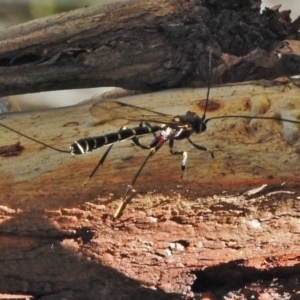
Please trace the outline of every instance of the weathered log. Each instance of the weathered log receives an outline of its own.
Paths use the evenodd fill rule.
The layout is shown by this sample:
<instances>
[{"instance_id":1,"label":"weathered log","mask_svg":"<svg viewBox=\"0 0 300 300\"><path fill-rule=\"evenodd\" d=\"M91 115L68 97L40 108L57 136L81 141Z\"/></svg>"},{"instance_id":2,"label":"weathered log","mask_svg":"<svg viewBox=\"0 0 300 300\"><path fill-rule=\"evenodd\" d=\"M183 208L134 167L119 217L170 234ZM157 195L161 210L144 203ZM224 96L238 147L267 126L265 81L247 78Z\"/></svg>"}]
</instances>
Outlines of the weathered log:
<instances>
[{"instance_id":1,"label":"weathered log","mask_svg":"<svg viewBox=\"0 0 300 300\"><path fill-rule=\"evenodd\" d=\"M280 50L282 40L290 38L297 40L298 20L292 23L287 12L279 12L278 6L272 10L268 9L260 15L260 1L238 0L228 2L211 0L203 1L186 1L176 0L150 1L133 1L103 6L93 6L37 20L10 28L0 33L0 96L63 89L106 86L116 86L128 89L153 90L182 86L190 87L206 84L208 76L208 50L213 49L214 81L219 83L261 79L273 79L280 76L298 74L299 70L291 59L291 54L280 58L275 51Z\"/></svg>"},{"instance_id":2,"label":"weathered log","mask_svg":"<svg viewBox=\"0 0 300 300\"><path fill-rule=\"evenodd\" d=\"M210 292L220 298L233 290L240 290L258 280L270 280L259 283L268 287L275 283L269 278L292 280L298 270L299 234L299 126L282 122L235 119L218 119L207 122L208 128L204 134L191 136L194 142L217 150L214 162L208 153L198 151L188 144L180 141L175 146L190 152L185 176L180 180L180 157L169 155L167 147L163 148L150 159L135 185L135 192L122 217L114 223L111 218L120 201L126 187L148 152L133 148L129 142L116 144L104 164L86 186L82 185L104 151L99 150L87 155L73 157L43 147L1 128L1 146L14 145L18 140L25 149L16 156L3 157L0 161L1 202L0 257L0 292L31 294L44 300L65 298L80 299L180 299L183 294L190 295L194 292ZM255 82L212 88L207 117L230 114L279 116L299 120L299 88L290 82L283 84ZM79 138L104 134L118 129L109 124L93 126L98 121L91 117L88 110L91 104L87 103L78 106L48 111L5 115L1 122L56 147L67 149L70 143ZM119 100L166 113L177 114L192 111L202 115L207 89L180 89L120 98ZM255 194L242 194L250 189L264 184L269 185ZM270 267L274 272L267 274L259 270Z\"/></svg>"}]
</instances>

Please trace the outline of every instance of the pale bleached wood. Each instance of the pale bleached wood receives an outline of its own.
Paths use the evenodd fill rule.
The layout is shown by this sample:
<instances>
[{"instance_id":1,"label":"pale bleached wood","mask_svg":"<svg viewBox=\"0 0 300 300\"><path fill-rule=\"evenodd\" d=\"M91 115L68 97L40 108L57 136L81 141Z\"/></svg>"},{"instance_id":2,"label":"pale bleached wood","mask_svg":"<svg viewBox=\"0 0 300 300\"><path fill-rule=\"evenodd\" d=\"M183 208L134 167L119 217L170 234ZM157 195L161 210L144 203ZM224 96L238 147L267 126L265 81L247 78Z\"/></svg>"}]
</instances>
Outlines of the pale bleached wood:
<instances>
[{"instance_id":1,"label":"pale bleached wood","mask_svg":"<svg viewBox=\"0 0 300 300\"><path fill-rule=\"evenodd\" d=\"M285 255L292 272L298 261L294 253L299 253L299 206L298 202L299 158L299 126L288 126L280 122L260 121L233 120L209 121L207 131L198 136L192 136L194 141L211 148L224 150L215 154L215 166L208 154L193 149L186 142L176 143L176 148L189 150L189 159L185 176L180 180L180 157L172 157L165 146L148 162L135 187L136 192L120 220L112 222L111 218L127 185L148 152L131 147L129 142L119 143L91 181L83 188L83 183L105 149L83 156L72 157L45 149L13 133L1 129L1 146L21 141L25 149L18 157L1 158L0 175L1 188L0 217L1 290L38 295L65 297L71 293L77 299L106 299L114 298L131 299L138 294L145 299L180 299L183 294L193 295L189 291L195 277L192 272L196 270L211 272L215 281L224 268L242 278L249 270L250 264L259 269L252 276L255 283L260 277L261 262L270 257L276 260L277 274L286 274L286 264L278 259ZM215 87L211 89L210 103L220 103L220 109L207 112L207 117L228 114L256 115L262 113L295 119L299 117L298 100L299 88L291 83L281 84L255 82L236 85ZM76 106L48 111L5 115L1 122L52 145L67 149L70 143L81 137L116 131L116 127L109 125L91 126L98 121L91 117L88 111L90 103ZM184 113L188 110L203 114L198 105L206 96L207 89L180 89L149 94L124 97L117 100L172 114ZM250 186L257 187L266 183L277 191L283 189L288 192L248 199L237 193L248 190ZM234 289L244 287L235 281ZM283 188L277 185L284 181L287 185ZM282 133L284 128L293 134ZM94 232L90 237L85 231ZM222 262L222 269L216 266ZM238 265L237 271L233 266Z\"/></svg>"},{"instance_id":2,"label":"pale bleached wood","mask_svg":"<svg viewBox=\"0 0 300 300\"><path fill-rule=\"evenodd\" d=\"M193 134L192 140L210 149L222 150L215 153L215 164L209 154L195 149L185 141L175 142L176 149L187 150L189 154L186 172L182 181L180 177L181 156L170 156L167 146L163 147L149 162L137 182L136 188L143 191L144 183L151 182L150 189L162 189L166 183L171 186L197 184L201 191L201 185L210 185L211 192L220 191L220 186L233 191L240 190L240 183L256 181L266 183L272 178L277 181L297 178L299 171L298 161L299 133L299 126L283 122L236 119L219 119L208 122L208 130L200 135ZM105 148L85 155L73 156L63 153L58 153L27 140L9 131L2 129L1 145L9 145L19 141L26 148L19 157L1 158L1 187L5 194L12 194L11 200L27 193L26 198L41 193L49 197L52 193L77 194L82 194L83 199L102 194L102 190L121 196L124 186L129 183L142 160L147 155L147 151L132 147L131 142L123 142L115 145L104 165L85 187L81 186L104 152ZM3 123L53 146L67 150L72 142L80 138L94 136L116 131L118 127L107 124L100 126L92 126L98 121L89 114L90 103L81 105L46 111L5 115L2 120ZM207 117L232 114L249 115L259 115L263 112L267 115L295 119L299 116L298 105L298 88L291 83L266 87L258 83L216 87L211 89L210 104L215 103L220 106L216 111L207 111ZM180 89L120 98L124 102L171 114L185 114L186 110L202 115L203 111L199 106L199 100L203 105L206 95L207 89ZM144 143L151 141L152 137L145 137ZM98 101L96 96L92 101Z\"/></svg>"}]
</instances>

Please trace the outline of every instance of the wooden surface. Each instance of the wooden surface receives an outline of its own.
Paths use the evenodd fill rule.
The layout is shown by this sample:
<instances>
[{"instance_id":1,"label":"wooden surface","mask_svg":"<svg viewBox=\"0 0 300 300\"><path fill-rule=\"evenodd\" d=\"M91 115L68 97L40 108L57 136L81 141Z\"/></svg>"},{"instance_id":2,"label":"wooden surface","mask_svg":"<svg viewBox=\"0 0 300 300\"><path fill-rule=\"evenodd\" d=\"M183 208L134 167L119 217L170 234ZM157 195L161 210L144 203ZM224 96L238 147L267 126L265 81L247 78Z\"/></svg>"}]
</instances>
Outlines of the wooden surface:
<instances>
[{"instance_id":1,"label":"wooden surface","mask_svg":"<svg viewBox=\"0 0 300 300\"><path fill-rule=\"evenodd\" d=\"M175 144L176 148L190 151L185 176L180 180L180 157L170 155L168 147L164 147L151 158L137 181L132 200L120 220L113 222L111 217L118 205L127 185L147 154L144 150L136 149L128 142L117 144L104 164L86 186L82 186L105 149L74 157L47 149L1 128L1 146L12 145L19 141L24 148L18 156L0 158L0 216L1 292L24 293L48 299L71 298L80 299L101 299L142 297L146 299L181 299L181 295L212 291L221 297L229 290L259 280L264 261L276 260L279 277L288 269L291 274L297 273L297 254L300 250L299 235L299 153L299 126L277 122L234 119L208 121L208 130L200 135L192 135L193 141L210 148L223 150L215 153L214 164L208 153L199 152L183 141ZM278 115L296 120L299 116L298 103L299 88L293 84L257 83L212 87L207 117L230 114L253 115ZM91 117L88 110L91 104L86 104L48 111L3 115L1 122L54 146L66 149L75 139L117 131L116 127L108 124L93 126L97 121ZM179 89L126 97L117 100L167 113L182 114L189 110L201 114L207 89ZM249 198L240 194L266 183L270 189ZM227 274L239 274L234 285L226 281ZM227 286L217 285L220 280ZM292 281L293 275L286 275Z\"/></svg>"},{"instance_id":2,"label":"wooden surface","mask_svg":"<svg viewBox=\"0 0 300 300\"><path fill-rule=\"evenodd\" d=\"M258 298L257 291L272 291L272 297L278 299L296 294L300 289L298 277L299 271L299 126L282 122L238 119L211 119L206 132L191 137L193 141L216 151L214 162L209 154L198 151L184 141L175 144L176 149L188 150L189 155L186 171L182 180L180 169L181 158L169 154L168 147L164 147L150 159L135 185L131 200L122 217L114 222L111 218L119 204L125 190L148 152L136 149L128 142L116 144L105 163L87 184L83 185L105 149L81 156L58 153L1 128L0 171L0 293L21 294L44 300L66 299L180 299L187 297L218 299L235 297ZM0 33L0 94L5 95L50 90L109 85L134 89L153 90L182 86L206 85L208 76L208 50L213 52L213 82L239 81L298 74L299 51L298 40L299 19L292 23L287 12L280 12L278 7L260 14L259 2L247 1L216 2L204 8L196 1L167 1L132 1L116 5L90 7L20 25ZM211 90L208 118L230 114L279 116L299 120L299 87L283 80L275 82L256 82L216 87ZM119 127L111 124L96 126L97 120L90 115L89 108L92 101L73 107L46 111L2 115L1 122L51 145L67 150L70 144L78 139L117 131ZM206 90L191 89L164 90L158 93L122 97L121 101L170 114L185 114L188 110L202 115ZM248 189L262 187L255 192L244 194ZM151 136L143 138L144 143L151 141Z\"/></svg>"},{"instance_id":3,"label":"wooden surface","mask_svg":"<svg viewBox=\"0 0 300 300\"><path fill-rule=\"evenodd\" d=\"M193 141L210 149L217 150L214 162L209 154L195 149L185 141L175 141L176 149L188 151L189 155L186 170L182 181L180 172L181 156L170 156L167 146L163 147L149 162L138 180L136 187L139 191L148 192L161 189L166 185L175 187L179 184L184 191L186 185L196 184L200 191L209 186L210 194L223 189L232 192L239 190L240 184L255 182L267 183L273 179L278 182L287 180L288 185L299 175L298 159L299 135L299 126L289 123L264 120L214 119L208 122L206 132L191 137ZM103 192L114 193L116 197L121 196L125 186L129 183L142 161L147 154L147 150L136 149L128 142L122 142L115 145L104 164L85 187L81 187L104 152L105 148L83 155L73 156L63 153L58 153L27 140L2 128L2 146L15 144L18 140L25 149L16 157L1 158L1 187L5 194L24 194L27 189L30 196L40 191L33 186L42 186L46 198L61 190L68 194L79 193L85 199ZM90 103L77 106L45 111L5 115L1 122L26 134L58 148L68 150L71 143L80 138L95 136L117 131L117 127L109 124L94 126L97 122L89 113ZM265 115L297 120L299 115L298 106L298 87L292 84L266 87L258 83L212 88L207 118L224 115L233 114L258 116ZM171 114L183 114L190 110L202 116L207 89L181 89L120 98L124 102ZM144 143L151 142L152 136L143 138ZM136 126L138 124L127 124L127 127ZM151 183L150 190L145 187Z\"/></svg>"},{"instance_id":4,"label":"wooden surface","mask_svg":"<svg viewBox=\"0 0 300 300\"><path fill-rule=\"evenodd\" d=\"M182 86L189 87L206 86L208 77L208 53L211 48L213 54L214 82L221 83L261 79L273 79L280 76L298 74L299 52L281 53L282 42L288 39L298 44L297 32L299 28L299 21L292 22L287 11L280 12L278 8L260 13L260 2L234 0L228 3L216 1L212 4L204 2L173 0L149 1L129 1L102 6L92 6L36 20L0 31L0 96L28 93L61 89L116 86L134 90L157 90Z\"/></svg>"}]
</instances>

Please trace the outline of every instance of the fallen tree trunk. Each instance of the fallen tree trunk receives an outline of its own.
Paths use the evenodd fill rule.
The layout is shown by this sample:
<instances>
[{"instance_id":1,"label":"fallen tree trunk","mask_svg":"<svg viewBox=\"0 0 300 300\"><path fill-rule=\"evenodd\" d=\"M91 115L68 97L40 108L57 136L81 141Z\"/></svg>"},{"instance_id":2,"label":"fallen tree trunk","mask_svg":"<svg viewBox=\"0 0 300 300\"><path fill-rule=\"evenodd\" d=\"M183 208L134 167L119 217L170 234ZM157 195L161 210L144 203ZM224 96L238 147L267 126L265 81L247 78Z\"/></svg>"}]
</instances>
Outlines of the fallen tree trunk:
<instances>
[{"instance_id":1,"label":"fallen tree trunk","mask_svg":"<svg viewBox=\"0 0 300 300\"><path fill-rule=\"evenodd\" d=\"M123 193L148 153L134 148L128 142L115 145L104 164L87 184L83 185L102 154L100 150L81 157L55 152L21 137L17 139L11 131L1 128L0 169L0 257L0 292L30 295L40 299L182 299L182 295L214 298L229 296L255 298L264 291L278 298L296 293L299 259L299 126L285 122L249 120L233 118L210 120L204 134L191 136L193 141L216 151L214 162L208 153L198 151L189 144L178 142L175 148L189 152L187 168L181 180L180 157L168 155L169 151L164 147L150 159L138 179L130 202L119 220L113 221L112 216L121 202ZM208 49L213 51L213 80L221 82L258 78L267 78L299 72L299 54L297 37L298 21L291 23L287 13L273 9L259 15L259 6L249 1L222 2L206 1L203 6L191 1L147 1L88 8L14 27L1 34L0 53L0 94L5 95L35 91L111 85L134 89L155 89L202 84L208 79ZM266 115L299 120L299 88L291 82L270 82L264 81L212 88L207 114L208 118L225 115ZM1 122L50 145L67 150L76 139L116 132L119 128L109 123L94 127L98 120L90 116L89 109L95 99L78 106L47 111L5 115ZM170 114L183 114L189 110L202 116L207 89L178 89L120 98L125 102ZM152 137L144 137L143 142L147 144Z\"/></svg>"},{"instance_id":2,"label":"fallen tree trunk","mask_svg":"<svg viewBox=\"0 0 300 300\"><path fill-rule=\"evenodd\" d=\"M105 6L93 6L37 20L10 28L0 33L0 96L63 89L108 86L116 86L128 89L143 90L155 90L180 86L191 87L202 85L206 86L208 77L208 50L212 48L215 73L212 80L219 83L242 81L257 79L273 79L280 76L299 74L299 59L293 52L279 57L275 51L280 50L282 40L289 39L297 40L298 19L292 23L287 12L279 12L278 7L260 14L260 5L249 0L225 2L208 0L203 2L174 0L154 1L133 1Z\"/></svg>"},{"instance_id":3,"label":"fallen tree trunk","mask_svg":"<svg viewBox=\"0 0 300 300\"><path fill-rule=\"evenodd\" d=\"M189 159L184 178L180 179L180 157L169 155L166 146L152 157L139 177L131 200L120 219L114 222L111 217L118 206L125 189L148 152L133 148L129 142L115 145L104 164L86 186L82 185L101 156L101 150L82 156L71 157L40 146L23 138L16 139L11 131L1 130L2 144L8 146L19 141L24 148L18 155L1 158L0 176L1 187L0 288L2 292L30 294L41 299L71 298L76 299L181 299L183 293L192 297L192 293L221 297L235 291L241 294L257 293L252 284L260 280L258 287L262 290L273 288L280 296L283 292L294 294L289 282L294 280L298 270L299 257L295 253L299 253L299 165L299 126L268 120L217 119L208 122L208 130L200 135L193 135L192 140L211 149L223 150L215 152L215 162L207 153L198 151L186 143L176 143L176 149L189 151ZM212 88L207 118L228 114L279 116L294 119L299 117L298 100L299 88L290 82L283 84L257 82ZM53 146L65 149L76 139L117 131L111 124L93 125L98 122L89 113L90 102L75 107L29 113L6 115L2 122ZM167 113L176 114L192 111L202 115L207 89L181 89L120 98L121 101ZM268 186L258 191L244 194L251 188L264 185ZM272 281L275 276L279 282Z\"/></svg>"}]
</instances>

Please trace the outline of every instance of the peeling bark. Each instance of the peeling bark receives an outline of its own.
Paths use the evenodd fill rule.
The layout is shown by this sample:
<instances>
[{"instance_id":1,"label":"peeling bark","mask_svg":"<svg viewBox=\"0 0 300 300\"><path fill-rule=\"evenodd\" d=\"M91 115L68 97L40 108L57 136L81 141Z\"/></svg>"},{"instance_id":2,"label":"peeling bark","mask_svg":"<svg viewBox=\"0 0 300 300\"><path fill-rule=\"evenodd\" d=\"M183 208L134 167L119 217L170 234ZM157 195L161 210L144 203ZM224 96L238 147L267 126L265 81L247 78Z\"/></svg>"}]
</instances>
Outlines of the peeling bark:
<instances>
[{"instance_id":1,"label":"peeling bark","mask_svg":"<svg viewBox=\"0 0 300 300\"><path fill-rule=\"evenodd\" d=\"M0 292L28 294L40 299L182 299L182 295L200 297L220 298L234 292L241 295L256 295L257 291L272 289L280 296L298 289L299 254L299 127L275 121L225 119L208 122L208 130L200 135L192 135L192 141L217 150L214 163L207 153L202 153L183 143L175 144L176 148L189 151L189 160L185 176L180 180L180 158L170 156L166 146L153 156L139 177L131 200L121 218L114 222L111 218L119 204L125 189L147 153L124 142L114 146L105 163L86 186L82 185L101 156L101 151L79 157L70 157L66 154L54 152L21 137L20 141L24 149L19 156L1 158L0 173L1 191L0 200ZM299 87L288 81L247 83L212 88L207 118L230 114L279 116L295 119L299 117L298 101ZM6 115L2 122L53 146L67 149L68 145L78 138L116 131L115 127L108 124L93 126L98 120L91 118L88 110L91 104L87 102L79 106L48 111ZM124 102L174 114L190 111L202 115L207 89L180 89L120 98ZM14 133L1 129L1 143L9 145L16 141ZM265 183L269 187L243 194L251 188L258 187Z\"/></svg>"},{"instance_id":2,"label":"peeling bark","mask_svg":"<svg viewBox=\"0 0 300 300\"><path fill-rule=\"evenodd\" d=\"M105 163L87 184L83 184L101 156L101 151L80 157L72 157L64 153L58 153L1 128L0 187L0 292L30 296L40 299L181 299L185 297L206 298L241 297L256 298L264 291L276 298L294 295L299 288L299 168L299 126L283 122L234 119L211 119L204 134L191 136L193 141L216 151L215 160L185 143L176 144L177 149L189 151L189 161L182 180L180 170L180 157L170 156L166 146L150 159L137 181L129 203L120 219L114 222L111 218L119 204L124 192L147 153L126 143L115 145ZM161 1L134 1L116 5L90 7L12 27L0 34L0 95L7 95L37 91L112 85L129 89L152 90L181 86L189 87L204 84L208 77L208 50L213 49L213 82L222 82L299 74L299 18L292 23L287 12L279 12L278 7L259 14L259 1L193 1L165 0ZM271 82L261 81L212 88L207 114L208 118L225 115L266 115L299 120L299 86L287 80ZM80 105L48 111L4 115L1 122L54 147L66 149L75 140L117 131L116 126L109 124L96 125L97 121L89 113L90 104L102 98L96 97ZM207 90L186 88L139 95L123 96L120 101L175 115L191 111L202 115ZM150 141L152 137L145 137L142 142Z\"/></svg>"},{"instance_id":3,"label":"peeling bark","mask_svg":"<svg viewBox=\"0 0 300 300\"><path fill-rule=\"evenodd\" d=\"M282 41L290 38L298 40L299 19L292 23L287 11L279 12L279 8L269 9L260 14L260 1L216 1L212 0L200 1L187 1L175 0L153 1L134 1L103 6L94 6L72 11L12 27L0 33L0 96L63 89L105 86L116 86L128 89L147 90L155 90L183 86L193 86L206 85L208 74L208 50L213 49L213 65L215 69L214 81L219 83L261 79L273 79L279 76L299 74L299 70L290 59L290 55L279 58L275 51L280 50Z\"/></svg>"}]
</instances>

